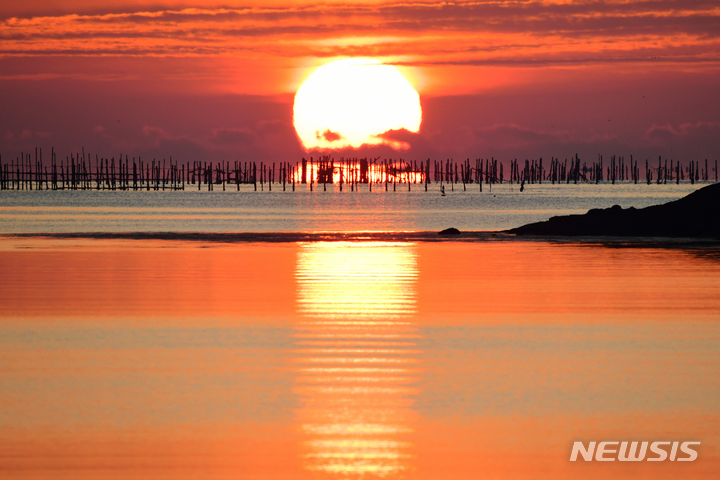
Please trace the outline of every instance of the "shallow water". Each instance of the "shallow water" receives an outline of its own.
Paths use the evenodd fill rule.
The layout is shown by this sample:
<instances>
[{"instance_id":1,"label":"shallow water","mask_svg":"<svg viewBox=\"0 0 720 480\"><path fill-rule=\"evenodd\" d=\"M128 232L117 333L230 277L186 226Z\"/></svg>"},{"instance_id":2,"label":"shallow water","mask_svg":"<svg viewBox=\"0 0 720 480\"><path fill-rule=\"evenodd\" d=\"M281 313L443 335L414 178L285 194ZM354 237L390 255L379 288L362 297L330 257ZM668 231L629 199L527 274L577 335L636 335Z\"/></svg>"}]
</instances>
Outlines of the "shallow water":
<instances>
[{"instance_id":1,"label":"shallow water","mask_svg":"<svg viewBox=\"0 0 720 480\"><path fill-rule=\"evenodd\" d=\"M663 203L682 197L704 185L588 184L530 185L521 193L517 184L484 185L482 194L477 185L468 185L464 192L462 185L446 186L446 197L441 197L438 184L430 185L427 193L422 185L398 186L395 192L374 186L371 193L365 184L357 191L339 191L339 187L330 185L327 192L317 186L312 193L306 185L294 192L275 185L272 191L254 191L248 186L242 186L241 190L187 191L3 191L0 195L0 233L115 232L290 232L323 231L436 231L452 226L467 231L502 230L533 222L546 220L553 215L583 213L592 208L606 208L618 204L625 208L632 206L638 208Z\"/></svg>"},{"instance_id":2,"label":"shallow water","mask_svg":"<svg viewBox=\"0 0 720 480\"><path fill-rule=\"evenodd\" d=\"M720 251L713 249L616 248L596 245L531 242L331 242L221 244L197 242L44 239L26 238L1 241L0 259L0 470L2 478L197 478L288 479L665 478L712 478L720 469L718 400L720 393ZM569 463L571 444L579 440L673 440L702 442L696 462Z\"/></svg>"}]
</instances>

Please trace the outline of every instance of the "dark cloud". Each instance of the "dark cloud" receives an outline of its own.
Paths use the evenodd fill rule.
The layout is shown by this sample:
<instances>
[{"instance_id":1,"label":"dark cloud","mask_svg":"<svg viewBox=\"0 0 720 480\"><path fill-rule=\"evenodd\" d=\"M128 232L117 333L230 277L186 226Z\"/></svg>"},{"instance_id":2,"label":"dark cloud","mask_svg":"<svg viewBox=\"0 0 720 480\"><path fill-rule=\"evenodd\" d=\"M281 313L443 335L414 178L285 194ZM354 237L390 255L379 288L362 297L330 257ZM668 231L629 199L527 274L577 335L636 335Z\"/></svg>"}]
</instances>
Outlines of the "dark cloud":
<instances>
[{"instance_id":1,"label":"dark cloud","mask_svg":"<svg viewBox=\"0 0 720 480\"><path fill-rule=\"evenodd\" d=\"M513 147L517 149L523 149L527 147L541 147L546 145L562 143L566 141L563 137L562 133L549 133L511 124L499 124L491 127L477 130L474 131L475 136L481 144L493 144L503 149L507 149Z\"/></svg>"},{"instance_id":2,"label":"dark cloud","mask_svg":"<svg viewBox=\"0 0 720 480\"><path fill-rule=\"evenodd\" d=\"M665 141L680 138L688 138L692 137L699 138L720 138L720 123L716 122L698 122L696 123L687 123L674 127L671 125L660 126L654 125L649 129L647 134L648 138L656 140L661 140Z\"/></svg>"},{"instance_id":3,"label":"dark cloud","mask_svg":"<svg viewBox=\"0 0 720 480\"><path fill-rule=\"evenodd\" d=\"M647 138L650 145L654 146L659 153L665 156L671 156L677 159L697 159L708 158L717 160L720 152L720 122L696 122L677 125L653 125L647 132Z\"/></svg>"},{"instance_id":4,"label":"dark cloud","mask_svg":"<svg viewBox=\"0 0 720 480\"><path fill-rule=\"evenodd\" d=\"M256 134L248 128L240 129L232 129L222 128L220 129L214 129L212 132L211 142L218 145L227 146L246 146L256 142Z\"/></svg>"},{"instance_id":5,"label":"dark cloud","mask_svg":"<svg viewBox=\"0 0 720 480\"><path fill-rule=\"evenodd\" d=\"M323 139L328 142L333 142L338 141L344 138L342 135L327 128L324 132L316 132L316 137L318 140Z\"/></svg>"},{"instance_id":6,"label":"dark cloud","mask_svg":"<svg viewBox=\"0 0 720 480\"><path fill-rule=\"evenodd\" d=\"M655 125L648 131L647 135L649 139L654 140L666 141L671 139L676 136L676 133L672 126L659 126Z\"/></svg>"},{"instance_id":7,"label":"dark cloud","mask_svg":"<svg viewBox=\"0 0 720 480\"><path fill-rule=\"evenodd\" d=\"M294 134L294 128L290 121L277 119L272 120L261 120L257 123L256 130L258 134L264 137L274 135L287 135Z\"/></svg>"},{"instance_id":8,"label":"dark cloud","mask_svg":"<svg viewBox=\"0 0 720 480\"><path fill-rule=\"evenodd\" d=\"M421 136L416 132L412 132L408 130L403 128L404 129L389 130L377 136L380 138L397 141L405 142L410 144L417 140Z\"/></svg>"}]
</instances>

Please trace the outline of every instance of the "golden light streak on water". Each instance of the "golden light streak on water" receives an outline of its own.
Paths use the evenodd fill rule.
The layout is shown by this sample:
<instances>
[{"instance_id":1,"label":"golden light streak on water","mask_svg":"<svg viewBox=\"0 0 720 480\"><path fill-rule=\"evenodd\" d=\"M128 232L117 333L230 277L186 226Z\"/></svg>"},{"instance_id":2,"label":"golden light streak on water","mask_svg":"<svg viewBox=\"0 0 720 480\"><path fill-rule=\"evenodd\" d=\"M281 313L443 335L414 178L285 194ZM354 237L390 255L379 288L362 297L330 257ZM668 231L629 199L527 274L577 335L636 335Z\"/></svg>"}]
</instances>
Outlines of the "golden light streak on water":
<instances>
[{"instance_id":1,"label":"golden light streak on water","mask_svg":"<svg viewBox=\"0 0 720 480\"><path fill-rule=\"evenodd\" d=\"M326 347L339 346L365 346L388 347L392 346L399 347L405 346L412 347L417 345L413 342L400 342L366 341L360 341L356 340L344 341L327 341L323 340L321 341L297 341L295 345L312 346L322 346Z\"/></svg>"},{"instance_id":2,"label":"golden light streak on water","mask_svg":"<svg viewBox=\"0 0 720 480\"><path fill-rule=\"evenodd\" d=\"M416 311L416 299L414 293L406 291L407 287L415 284L417 273L416 257L410 244L338 243L318 243L301 245L296 272L298 287L298 313L307 318L352 322L346 327L364 330L371 337L376 330L362 328L365 324L356 322L371 321L388 329L407 327L407 323L392 322L413 315ZM324 329L327 325L320 322L317 326Z\"/></svg>"},{"instance_id":3,"label":"golden light streak on water","mask_svg":"<svg viewBox=\"0 0 720 480\"><path fill-rule=\"evenodd\" d=\"M294 353L317 354L353 353L362 354L395 354L399 353L412 354L418 354L423 353L419 350L407 350L399 351L396 349L388 349L354 348L350 349L334 348L325 348L321 349L317 349L295 350Z\"/></svg>"},{"instance_id":4,"label":"golden light streak on water","mask_svg":"<svg viewBox=\"0 0 720 480\"><path fill-rule=\"evenodd\" d=\"M295 393L300 396L302 407L298 412L299 430L304 438L300 447L305 468L325 478L379 477L390 478L404 475L413 470L413 443L407 440L413 432L414 414L411 407L419 390L415 385L422 379L421 352L414 339L421 338L412 320L416 312L416 290L417 268L415 246L411 244L345 243L301 244L296 268L298 322L295 326L295 368L297 373Z\"/></svg>"}]
</instances>

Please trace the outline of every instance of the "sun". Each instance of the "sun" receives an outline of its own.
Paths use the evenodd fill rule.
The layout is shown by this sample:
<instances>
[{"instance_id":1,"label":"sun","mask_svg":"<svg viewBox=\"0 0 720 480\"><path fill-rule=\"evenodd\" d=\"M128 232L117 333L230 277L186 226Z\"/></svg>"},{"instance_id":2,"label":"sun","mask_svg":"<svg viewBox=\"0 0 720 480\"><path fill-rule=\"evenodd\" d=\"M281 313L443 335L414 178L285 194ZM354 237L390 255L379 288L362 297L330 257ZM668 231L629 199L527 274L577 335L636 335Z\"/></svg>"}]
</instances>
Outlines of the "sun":
<instances>
[{"instance_id":1,"label":"sun","mask_svg":"<svg viewBox=\"0 0 720 480\"><path fill-rule=\"evenodd\" d=\"M294 110L294 124L297 134L305 149L333 149L350 147L357 148L363 145L387 144L395 148L409 148L406 143L384 138L380 135L390 130L406 129L411 132L419 132L422 114L418 93L395 66L383 64L375 59L353 58L334 61L317 68L300 87L295 95Z\"/></svg>"}]
</instances>

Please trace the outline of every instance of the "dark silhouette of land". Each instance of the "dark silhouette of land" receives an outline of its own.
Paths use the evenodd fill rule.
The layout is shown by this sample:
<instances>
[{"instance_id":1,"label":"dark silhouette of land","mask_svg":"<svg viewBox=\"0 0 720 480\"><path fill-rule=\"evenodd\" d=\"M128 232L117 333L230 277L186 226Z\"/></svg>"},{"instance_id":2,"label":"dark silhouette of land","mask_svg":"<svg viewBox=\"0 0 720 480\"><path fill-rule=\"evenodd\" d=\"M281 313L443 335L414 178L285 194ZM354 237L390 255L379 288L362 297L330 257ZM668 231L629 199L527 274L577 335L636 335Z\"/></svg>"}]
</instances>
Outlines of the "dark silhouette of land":
<instances>
[{"instance_id":1,"label":"dark silhouette of land","mask_svg":"<svg viewBox=\"0 0 720 480\"><path fill-rule=\"evenodd\" d=\"M582 215L573 215L552 217L548 221L535 223L508 230L504 233L520 235L559 236L608 236L631 237L666 237L709 238L720 239L720 184L712 184L696 191L679 200L660 205L637 209L633 207L623 209L618 205L605 209L593 209Z\"/></svg>"},{"instance_id":2,"label":"dark silhouette of land","mask_svg":"<svg viewBox=\"0 0 720 480\"><path fill-rule=\"evenodd\" d=\"M438 235L445 236L461 235L460 234L462 233L456 228L452 227L446 229L439 232L438 231Z\"/></svg>"}]
</instances>

